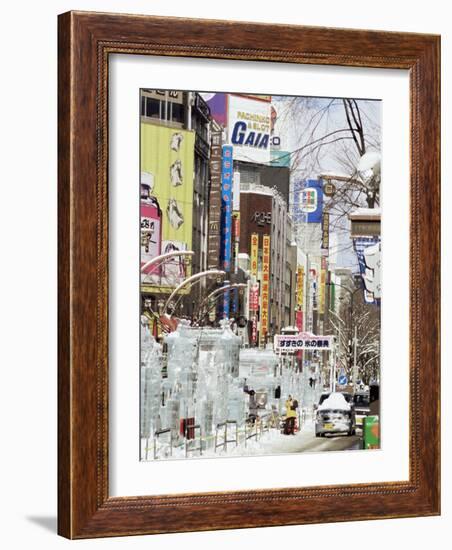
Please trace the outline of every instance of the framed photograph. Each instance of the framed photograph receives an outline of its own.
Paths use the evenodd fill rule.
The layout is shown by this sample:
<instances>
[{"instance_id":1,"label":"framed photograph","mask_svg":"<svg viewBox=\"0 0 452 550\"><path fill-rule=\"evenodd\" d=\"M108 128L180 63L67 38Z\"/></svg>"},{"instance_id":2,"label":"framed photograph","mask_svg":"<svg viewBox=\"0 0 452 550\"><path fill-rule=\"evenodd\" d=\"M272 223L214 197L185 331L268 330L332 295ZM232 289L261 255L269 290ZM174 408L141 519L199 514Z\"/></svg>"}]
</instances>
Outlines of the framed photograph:
<instances>
[{"instance_id":1,"label":"framed photograph","mask_svg":"<svg viewBox=\"0 0 452 550\"><path fill-rule=\"evenodd\" d=\"M80 12L59 15L59 204L59 428L59 533L68 539L433 515L440 514L440 252L439 37L428 35Z\"/></svg>"}]
</instances>

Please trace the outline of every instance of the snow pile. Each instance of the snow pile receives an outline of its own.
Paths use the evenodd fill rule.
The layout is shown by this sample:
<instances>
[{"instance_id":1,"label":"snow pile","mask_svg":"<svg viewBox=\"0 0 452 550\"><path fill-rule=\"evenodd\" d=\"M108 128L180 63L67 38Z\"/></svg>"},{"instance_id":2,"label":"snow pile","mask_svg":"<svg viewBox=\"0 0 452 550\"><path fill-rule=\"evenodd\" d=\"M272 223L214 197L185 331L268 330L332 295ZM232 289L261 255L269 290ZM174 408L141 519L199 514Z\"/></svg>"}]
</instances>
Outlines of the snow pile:
<instances>
[{"instance_id":1,"label":"snow pile","mask_svg":"<svg viewBox=\"0 0 452 550\"><path fill-rule=\"evenodd\" d=\"M326 410L337 409L341 410L350 411L351 407L347 402L344 396L340 393L331 393L329 397L319 406L318 410Z\"/></svg>"}]
</instances>

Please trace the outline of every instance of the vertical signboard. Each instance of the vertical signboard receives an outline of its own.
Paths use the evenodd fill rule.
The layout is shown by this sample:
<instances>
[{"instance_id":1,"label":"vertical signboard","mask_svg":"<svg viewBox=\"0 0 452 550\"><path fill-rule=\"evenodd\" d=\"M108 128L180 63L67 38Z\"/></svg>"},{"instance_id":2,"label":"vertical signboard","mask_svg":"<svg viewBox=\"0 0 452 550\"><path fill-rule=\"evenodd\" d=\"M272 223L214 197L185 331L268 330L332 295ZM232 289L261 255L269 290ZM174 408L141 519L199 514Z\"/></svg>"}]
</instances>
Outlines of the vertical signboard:
<instances>
[{"instance_id":1,"label":"vertical signboard","mask_svg":"<svg viewBox=\"0 0 452 550\"><path fill-rule=\"evenodd\" d=\"M318 307L320 315L323 315L325 311L325 301L326 283L327 265L327 261L325 257L321 257L321 267L319 279L319 303Z\"/></svg>"},{"instance_id":2,"label":"vertical signboard","mask_svg":"<svg viewBox=\"0 0 452 550\"><path fill-rule=\"evenodd\" d=\"M270 236L264 234L263 239L263 245L262 278L261 285L262 289L261 296L261 342L265 343L268 330L269 300L270 276Z\"/></svg>"},{"instance_id":3,"label":"vertical signboard","mask_svg":"<svg viewBox=\"0 0 452 550\"><path fill-rule=\"evenodd\" d=\"M142 267L157 256L161 254L161 235L162 213L158 203L155 198L151 196L151 190L154 184L152 175L146 172L141 172L141 198L140 209L141 249L141 265ZM160 267L151 265L141 271L147 279L147 281L159 281Z\"/></svg>"},{"instance_id":4,"label":"vertical signboard","mask_svg":"<svg viewBox=\"0 0 452 550\"><path fill-rule=\"evenodd\" d=\"M303 310L304 302L304 267L299 265L297 269L297 305L300 310Z\"/></svg>"},{"instance_id":5,"label":"vertical signboard","mask_svg":"<svg viewBox=\"0 0 452 550\"><path fill-rule=\"evenodd\" d=\"M320 223L322 221L323 205L323 191L322 180L313 180L309 179L304 181L294 181L294 192L293 215L294 221L297 222Z\"/></svg>"},{"instance_id":6,"label":"vertical signboard","mask_svg":"<svg viewBox=\"0 0 452 550\"><path fill-rule=\"evenodd\" d=\"M223 269L229 273L231 266L232 222L232 176L233 172L232 147L225 145L222 149L222 162L221 185L221 257Z\"/></svg>"},{"instance_id":7,"label":"vertical signboard","mask_svg":"<svg viewBox=\"0 0 452 550\"><path fill-rule=\"evenodd\" d=\"M321 246L322 252L324 255L328 255L329 247L329 230L330 216L329 212L325 210L323 213L322 220L322 237Z\"/></svg>"},{"instance_id":8,"label":"vertical signboard","mask_svg":"<svg viewBox=\"0 0 452 550\"><path fill-rule=\"evenodd\" d=\"M323 315L325 311L325 294L326 274L326 270L322 268L320 272L319 293L319 314Z\"/></svg>"},{"instance_id":9,"label":"vertical signboard","mask_svg":"<svg viewBox=\"0 0 452 550\"><path fill-rule=\"evenodd\" d=\"M258 268L258 249L259 237L257 233L253 233L251 236L250 260L251 268L251 274L257 278Z\"/></svg>"},{"instance_id":10,"label":"vertical signboard","mask_svg":"<svg viewBox=\"0 0 452 550\"><path fill-rule=\"evenodd\" d=\"M209 211L208 236L208 248L207 263L208 269L215 269L219 267L221 232L221 175L222 153L222 132L218 131L212 130L211 135L210 177Z\"/></svg>"},{"instance_id":11,"label":"vertical signboard","mask_svg":"<svg viewBox=\"0 0 452 550\"><path fill-rule=\"evenodd\" d=\"M194 132L164 127L144 122L141 125L141 170L147 194L146 207L142 209L141 258L141 265L156 255L174 251L192 249L193 185L194 157ZM159 286L176 286L188 275L188 268L180 257L165 263L159 274L158 281L151 278L150 282ZM152 242L148 242L146 234L151 235ZM147 230L154 228L152 235Z\"/></svg>"},{"instance_id":12,"label":"vertical signboard","mask_svg":"<svg viewBox=\"0 0 452 550\"><path fill-rule=\"evenodd\" d=\"M309 223L319 223L322 221L323 205L323 189L322 180L316 180L310 179L305 181L305 186L300 195L301 209L307 216L306 221Z\"/></svg>"},{"instance_id":13,"label":"vertical signboard","mask_svg":"<svg viewBox=\"0 0 452 550\"><path fill-rule=\"evenodd\" d=\"M232 160L233 151L231 146L225 145L222 148L222 162L221 185L221 258L223 268L228 274L231 270L232 227L232 191L233 169L233 158ZM230 292L224 292L223 309L223 317L229 318L230 312Z\"/></svg>"}]
</instances>

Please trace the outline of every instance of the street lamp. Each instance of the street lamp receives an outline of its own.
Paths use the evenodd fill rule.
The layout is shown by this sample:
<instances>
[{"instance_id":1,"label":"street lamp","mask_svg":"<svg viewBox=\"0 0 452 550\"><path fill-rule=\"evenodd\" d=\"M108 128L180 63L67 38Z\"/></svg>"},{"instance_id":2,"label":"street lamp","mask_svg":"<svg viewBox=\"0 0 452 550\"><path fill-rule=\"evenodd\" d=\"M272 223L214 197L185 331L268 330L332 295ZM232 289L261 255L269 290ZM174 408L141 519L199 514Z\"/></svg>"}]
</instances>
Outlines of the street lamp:
<instances>
[{"instance_id":1,"label":"street lamp","mask_svg":"<svg viewBox=\"0 0 452 550\"><path fill-rule=\"evenodd\" d=\"M247 288L247 284L241 283L237 283L233 284L230 284L214 290L208 295L206 296L200 304L197 311L197 315L199 319L203 318L205 314L203 311L204 306L213 298L216 297L226 291L236 288L238 289L243 288Z\"/></svg>"},{"instance_id":2,"label":"street lamp","mask_svg":"<svg viewBox=\"0 0 452 550\"><path fill-rule=\"evenodd\" d=\"M221 270L209 270L195 274L181 282L173 291L168 298L165 303L163 310L163 314L165 314L169 305L174 297L183 287L192 283L199 279L206 277L213 276L224 276L227 274Z\"/></svg>"}]
</instances>

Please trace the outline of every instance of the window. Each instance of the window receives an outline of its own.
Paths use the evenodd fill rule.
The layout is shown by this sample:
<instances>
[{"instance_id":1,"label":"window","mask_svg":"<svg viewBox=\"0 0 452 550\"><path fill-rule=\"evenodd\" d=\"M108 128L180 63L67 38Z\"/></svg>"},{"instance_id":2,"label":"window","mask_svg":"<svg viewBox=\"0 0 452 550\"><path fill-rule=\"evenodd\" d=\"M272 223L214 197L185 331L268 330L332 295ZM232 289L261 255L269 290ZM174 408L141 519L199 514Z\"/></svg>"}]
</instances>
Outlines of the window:
<instances>
[{"instance_id":1,"label":"window","mask_svg":"<svg viewBox=\"0 0 452 550\"><path fill-rule=\"evenodd\" d=\"M160 119L162 118L163 111L162 106L163 108L162 102L159 100L148 97L146 97L146 115L147 117Z\"/></svg>"}]
</instances>

